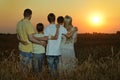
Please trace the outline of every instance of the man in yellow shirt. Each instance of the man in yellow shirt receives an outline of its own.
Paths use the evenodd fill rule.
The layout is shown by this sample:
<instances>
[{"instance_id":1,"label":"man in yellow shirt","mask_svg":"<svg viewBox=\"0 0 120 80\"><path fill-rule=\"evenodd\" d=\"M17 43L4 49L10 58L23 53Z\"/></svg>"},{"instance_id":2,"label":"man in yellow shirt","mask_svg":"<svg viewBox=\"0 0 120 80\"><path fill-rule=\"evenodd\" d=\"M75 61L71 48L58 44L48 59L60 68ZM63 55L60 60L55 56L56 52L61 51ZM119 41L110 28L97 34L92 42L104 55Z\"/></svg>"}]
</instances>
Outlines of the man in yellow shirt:
<instances>
[{"instance_id":1,"label":"man in yellow shirt","mask_svg":"<svg viewBox=\"0 0 120 80\"><path fill-rule=\"evenodd\" d=\"M44 45L46 43L42 42L41 42L35 39L32 34L35 33L32 25L30 21L30 20L32 16L32 10L28 9L25 9L23 15L24 15L24 19L20 20L17 24L16 31L17 31L18 39L19 37L21 41L19 43L19 48L20 62L22 68L25 68L25 70L30 70L32 67L32 62L31 64L32 58L32 53L33 49L32 42ZM21 42L24 41L23 43Z\"/></svg>"}]
</instances>

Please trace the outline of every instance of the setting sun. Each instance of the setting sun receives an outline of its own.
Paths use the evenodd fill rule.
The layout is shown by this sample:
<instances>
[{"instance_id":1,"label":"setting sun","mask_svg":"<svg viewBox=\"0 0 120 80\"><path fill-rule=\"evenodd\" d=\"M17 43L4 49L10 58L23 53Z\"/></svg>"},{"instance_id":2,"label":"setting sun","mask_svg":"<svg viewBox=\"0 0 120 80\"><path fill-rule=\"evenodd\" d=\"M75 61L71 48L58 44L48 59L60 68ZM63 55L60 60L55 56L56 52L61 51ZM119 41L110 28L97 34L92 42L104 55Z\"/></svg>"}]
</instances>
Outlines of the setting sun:
<instances>
[{"instance_id":1,"label":"setting sun","mask_svg":"<svg viewBox=\"0 0 120 80\"><path fill-rule=\"evenodd\" d=\"M100 22L100 17L98 16L93 16L92 21L94 24L99 24Z\"/></svg>"},{"instance_id":2,"label":"setting sun","mask_svg":"<svg viewBox=\"0 0 120 80\"><path fill-rule=\"evenodd\" d=\"M96 26L100 26L103 22L103 15L99 13L100 14L95 14L91 15L90 20L91 25Z\"/></svg>"},{"instance_id":3,"label":"setting sun","mask_svg":"<svg viewBox=\"0 0 120 80\"><path fill-rule=\"evenodd\" d=\"M34 28L35 30L35 27L38 22L42 22L43 23L45 27L49 25L49 23L47 19L47 15L52 12L53 13L56 15L56 19L59 16L63 16L68 15L72 17L72 22L73 26L77 26L78 28L78 33L91 33L95 31L97 32L114 33L117 31L120 31L120 0L69 0L69 4L68 5L68 0L0 0L0 23L0 33L16 33L16 24L19 20L23 18L23 10L27 8L33 9L32 10L33 14L32 15L31 21ZM75 6L70 6L73 5ZM7 15L7 20L6 18ZM57 19L56 22L57 24ZM62 3L62 7L61 5Z\"/></svg>"},{"instance_id":4,"label":"setting sun","mask_svg":"<svg viewBox=\"0 0 120 80\"><path fill-rule=\"evenodd\" d=\"M99 27L104 25L105 18L105 14L104 16L102 12L91 12L93 13L89 13L87 19L89 23L90 26L93 27Z\"/></svg>"}]
</instances>

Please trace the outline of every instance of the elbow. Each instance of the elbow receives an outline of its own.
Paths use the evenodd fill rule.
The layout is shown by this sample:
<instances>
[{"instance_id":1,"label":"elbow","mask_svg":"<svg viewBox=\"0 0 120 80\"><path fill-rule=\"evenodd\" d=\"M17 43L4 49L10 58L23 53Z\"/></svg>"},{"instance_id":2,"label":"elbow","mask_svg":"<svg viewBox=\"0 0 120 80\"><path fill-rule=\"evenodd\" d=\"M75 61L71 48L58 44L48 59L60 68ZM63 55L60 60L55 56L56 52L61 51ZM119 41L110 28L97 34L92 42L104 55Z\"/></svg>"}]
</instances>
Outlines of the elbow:
<instances>
[{"instance_id":1,"label":"elbow","mask_svg":"<svg viewBox=\"0 0 120 80\"><path fill-rule=\"evenodd\" d=\"M70 38L71 36L70 35L66 35L66 38Z\"/></svg>"},{"instance_id":2,"label":"elbow","mask_svg":"<svg viewBox=\"0 0 120 80\"><path fill-rule=\"evenodd\" d=\"M55 35L55 40L59 39L58 38L58 34L56 37Z\"/></svg>"},{"instance_id":3,"label":"elbow","mask_svg":"<svg viewBox=\"0 0 120 80\"><path fill-rule=\"evenodd\" d=\"M28 38L29 41L32 42L33 42L33 40L32 35L29 35Z\"/></svg>"},{"instance_id":4,"label":"elbow","mask_svg":"<svg viewBox=\"0 0 120 80\"><path fill-rule=\"evenodd\" d=\"M27 39L31 42L32 42L34 41L30 38Z\"/></svg>"},{"instance_id":5,"label":"elbow","mask_svg":"<svg viewBox=\"0 0 120 80\"><path fill-rule=\"evenodd\" d=\"M53 40L57 40L58 38L59 37L54 37Z\"/></svg>"},{"instance_id":6,"label":"elbow","mask_svg":"<svg viewBox=\"0 0 120 80\"><path fill-rule=\"evenodd\" d=\"M59 38L54 38L54 40L57 40Z\"/></svg>"}]
</instances>

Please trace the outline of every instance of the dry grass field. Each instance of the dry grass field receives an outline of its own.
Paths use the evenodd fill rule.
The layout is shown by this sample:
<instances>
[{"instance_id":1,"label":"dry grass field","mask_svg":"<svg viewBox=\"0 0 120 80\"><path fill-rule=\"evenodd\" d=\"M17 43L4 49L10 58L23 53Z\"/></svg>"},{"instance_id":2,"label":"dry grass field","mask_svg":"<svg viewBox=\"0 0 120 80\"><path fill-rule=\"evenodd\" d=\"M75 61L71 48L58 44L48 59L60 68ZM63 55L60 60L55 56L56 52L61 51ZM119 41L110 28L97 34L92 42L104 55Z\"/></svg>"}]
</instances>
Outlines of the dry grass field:
<instances>
[{"instance_id":1,"label":"dry grass field","mask_svg":"<svg viewBox=\"0 0 120 80\"><path fill-rule=\"evenodd\" d=\"M64 73L60 75L60 80L120 80L120 42L119 35L113 34L79 34L77 43L75 45L76 57L77 57L79 62L77 68L72 72L68 74ZM15 34L0 34L0 80L55 80L54 78L50 78L48 74L48 71L45 63L44 68L43 73L35 75L33 72L31 72L27 74L22 71L19 65L18 49L17 44L18 46L18 42Z\"/></svg>"}]
</instances>

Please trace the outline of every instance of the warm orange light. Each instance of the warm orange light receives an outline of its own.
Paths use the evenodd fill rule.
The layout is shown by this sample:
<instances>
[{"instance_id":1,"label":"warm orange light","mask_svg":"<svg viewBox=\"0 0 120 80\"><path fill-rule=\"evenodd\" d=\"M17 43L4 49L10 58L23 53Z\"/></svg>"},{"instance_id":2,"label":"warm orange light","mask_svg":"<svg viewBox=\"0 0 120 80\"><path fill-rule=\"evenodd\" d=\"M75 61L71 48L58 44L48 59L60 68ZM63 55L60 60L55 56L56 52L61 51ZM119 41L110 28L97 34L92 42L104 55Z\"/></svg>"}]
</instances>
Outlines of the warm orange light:
<instances>
[{"instance_id":1,"label":"warm orange light","mask_svg":"<svg viewBox=\"0 0 120 80\"><path fill-rule=\"evenodd\" d=\"M98 13L91 13L93 14L89 14L88 17L88 21L90 25L95 27L102 26L104 22L103 16L104 17L102 14Z\"/></svg>"},{"instance_id":2,"label":"warm orange light","mask_svg":"<svg viewBox=\"0 0 120 80\"><path fill-rule=\"evenodd\" d=\"M99 24L101 21L100 16L93 16L92 20L93 24Z\"/></svg>"}]
</instances>

